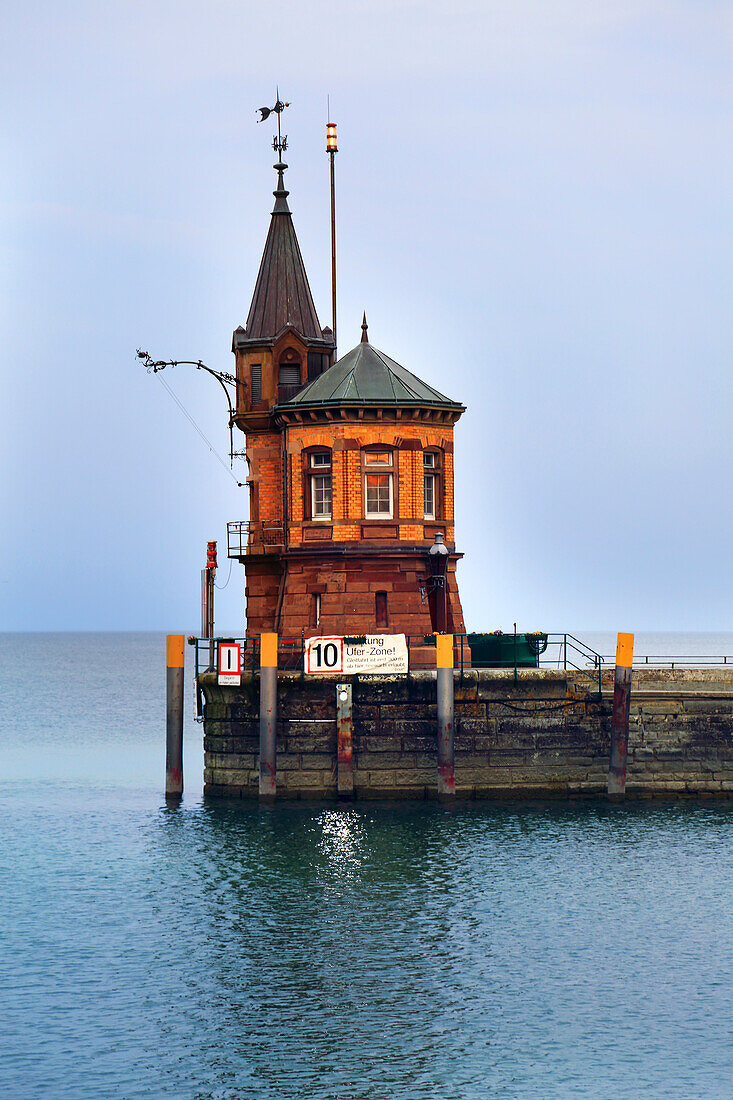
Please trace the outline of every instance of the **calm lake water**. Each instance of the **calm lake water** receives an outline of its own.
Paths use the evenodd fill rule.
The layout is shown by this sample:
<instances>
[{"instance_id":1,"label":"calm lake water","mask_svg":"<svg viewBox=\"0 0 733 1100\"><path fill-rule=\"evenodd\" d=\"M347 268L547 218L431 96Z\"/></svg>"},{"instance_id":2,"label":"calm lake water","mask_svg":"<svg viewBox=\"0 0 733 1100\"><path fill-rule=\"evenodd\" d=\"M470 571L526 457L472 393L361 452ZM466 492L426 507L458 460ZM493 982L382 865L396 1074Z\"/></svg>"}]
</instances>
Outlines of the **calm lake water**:
<instances>
[{"instance_id":1,"label":"calm lake water","mask_svg":"<svg viewBox=\"0 0 733 1100\"><path fill-rule=\"evenodd\" d=\"M730 1000L733 965L733 811L727 802L608 805L602 803L430 805L259 805L203 803L201 727L186 726L186 795L179 809L167 809L161 797L164 766L164 643L159 635L0 635L0 921L0 1010L2 1014L0 1097L369 1098L680 1098L733 1096L733 1041Z\"/></svg>"}]
</instances>

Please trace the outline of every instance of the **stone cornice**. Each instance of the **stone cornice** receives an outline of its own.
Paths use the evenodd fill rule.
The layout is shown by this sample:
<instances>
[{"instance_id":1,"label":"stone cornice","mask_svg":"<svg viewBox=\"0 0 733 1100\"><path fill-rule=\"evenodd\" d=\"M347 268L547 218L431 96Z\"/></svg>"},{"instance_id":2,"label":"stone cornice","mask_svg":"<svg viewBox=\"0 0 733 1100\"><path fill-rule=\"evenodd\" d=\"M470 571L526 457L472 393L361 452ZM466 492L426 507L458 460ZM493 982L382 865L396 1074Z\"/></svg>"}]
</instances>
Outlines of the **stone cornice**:
<instances>
[{"instance_id":1,"label":"stone cornice","mask_svg":"<svg viewBox=\"0 0 733 1100\"><path fill-rule=\"evenodd\" d=\"M436 425L453 426L465 410L464 407L409 406L367 405L346 402L329 405L308 406L304 404L294 407L280 405L273 407L272 414L278 427L308 424L331 424L338 422L358 424L371 423L382 423L416 422Z\"/></svg>"}]
</instances>

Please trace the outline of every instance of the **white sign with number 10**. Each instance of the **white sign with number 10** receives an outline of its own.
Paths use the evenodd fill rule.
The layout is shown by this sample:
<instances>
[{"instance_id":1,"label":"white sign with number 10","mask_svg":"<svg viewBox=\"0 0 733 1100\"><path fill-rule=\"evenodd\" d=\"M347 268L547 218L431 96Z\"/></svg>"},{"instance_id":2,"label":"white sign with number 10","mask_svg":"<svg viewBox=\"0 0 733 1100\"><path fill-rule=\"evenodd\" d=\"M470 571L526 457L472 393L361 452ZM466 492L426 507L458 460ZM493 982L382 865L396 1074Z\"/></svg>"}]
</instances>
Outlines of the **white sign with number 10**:
<instances>
[{"instance_id":1,"label":"white sign with number 10","mask_svg":"<svg viewBox=\"0 0 733 1100\"><path fill-rule=\"evenodd\" d=\"M347 637L329 636L306 639L304 673L312 675L335 673L346 674L381 672L388 674L406 673L408 669L408 658L406 638L404 634L388 635L369 635L357 641Z\"/></svg>"}]
</instances>

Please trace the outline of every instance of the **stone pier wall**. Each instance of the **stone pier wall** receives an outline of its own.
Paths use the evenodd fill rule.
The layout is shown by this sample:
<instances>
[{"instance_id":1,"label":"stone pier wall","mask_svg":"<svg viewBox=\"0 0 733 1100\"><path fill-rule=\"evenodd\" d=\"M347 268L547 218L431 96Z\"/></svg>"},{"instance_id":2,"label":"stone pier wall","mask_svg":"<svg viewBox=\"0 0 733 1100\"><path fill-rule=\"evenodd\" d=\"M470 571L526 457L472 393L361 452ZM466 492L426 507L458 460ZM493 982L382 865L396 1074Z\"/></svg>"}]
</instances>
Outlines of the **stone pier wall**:
<instances>
[{"instance_id":1,"label":"stone pier wall","mask_svg":"<svg viewBox=\"0 0 733 1100\"><path fill-rule=\"evenodd\" d=\"M609 759L613 669L604 674L602 699L598 699L587 676L569 671L519 670L516 684L512 670L473 670L455 678L455 767L457 795L467 797L605 794ZM627 794L659 795L677 793L727 795L733 791L733 667L713 670L643 670L633 675ZM436 674L425 672L406 677L353 678L353 732L355 797L432 798L437 789ZM281 673L278 679L278 797L337 797L336 685L343 677L301 678L299 674ZM257 797L258 789L259 702L257 677L245 677L241 688L218 687L213 673L200 677L205 699L205 790L210 796Z\"/></svg>"}]
</instances>

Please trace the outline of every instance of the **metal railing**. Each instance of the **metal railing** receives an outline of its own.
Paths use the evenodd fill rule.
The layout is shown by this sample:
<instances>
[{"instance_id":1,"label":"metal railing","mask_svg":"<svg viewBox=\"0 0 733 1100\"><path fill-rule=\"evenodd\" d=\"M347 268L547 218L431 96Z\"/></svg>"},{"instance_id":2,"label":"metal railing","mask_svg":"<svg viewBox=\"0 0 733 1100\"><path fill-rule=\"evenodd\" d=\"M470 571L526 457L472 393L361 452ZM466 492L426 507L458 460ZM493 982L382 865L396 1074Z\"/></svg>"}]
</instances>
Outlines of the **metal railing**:
<instances>
[{"instance_id":1,"label":"metal railing","mask_svg":"<svg viewBox=\"0 0 733 1100\"><path fill-rule=\"evenodd\" d=\"M658 654L640 655L634 654L633 659L633 669L654 668L713 668L726 666L733 668L733 655L708 655L696 654L684 655ZM606 664L613 667L616 659L612 656L602 658Z\"/></svg>"},{"instance_id":2,"label":"metal railing","mask_svg":"<svg viewBox=\"0 0 733 1100\"><path fill-rule=\"evenodd\" d=\"M196 674L216 670L217 648L220 642L233 642L241 645L241 668L243 673L259 671L260 665L260 637L251 638L228 636L221 636L214 639L191 637L188 642L195 647L194 665ZM279 637L278 642L278 669L285 671L304 671L305 639L302 635L290 637Z\"/></svg>"},{"instance_id":3,"label":"metal railing","mask_svg":"<svg viewBox=\"0 0 733 1100\"><path fill-rule=\"evenodd\" d=\"M500 667L513 673L516 681L520 669L528 667L554 667L574 670L584 675L595 690L600 691L604 658L570 633L538 635L533 664L522 662L520 639L526 639L526 635L505 634L501 636L504 650L510 657L499 665L483 663L472 658L470 638L475 636L454 633L454 654L455 668L462 678L470 668L485 667ZM212 639L191 638L190 643L195 646L195 669L197 674L215 669L218 642L237 642L242 648L242 672L254 672L260 668L259 638L233 637L229 636ZM408 676L415 671L435 671L435 635L406 635L408 654ZM281 636L278 640L278 667L282 670L298 671L304 675L306 638L304 633L299 636Z\"/></svg>"},{"instance_id":4,"label":"metal railing","mask_svg":"<svg viewBox=\"0 0 733 1100\"><path fill-rule=\"evenodd\" d=\"M580 673L597 694L601 692L602 672L606 664L603 657L570 633L550 633L530 636L519 632L497 635L454 634L454 653L455 667L462 677L469 668L500 668L512 672L516 682L520 669L536 667L569 669ZM435 661L427 646L434 645L434 635L411 635L407 637L409 667L410 671L435 669ZM476 638L501 640L503 659L498 662L482 660L477 654L479 647ZM521 654L527 655L527 642L532 660L523 660Z\"/></svg>"},{"instance_id":5,"label":"metal railing","mask_svg":"<svg viewBox=\"0 0 733 1100\"><path fill-rule=\"evenodd\" d=\"M232 521L227 523L227 554L229 558L240 558L253 551L284 548L285 530L282 524L265 524L261 521L247 521Z\"/></svg>"},{"instance_id":6,"label":"metal railing","mask_svg":"<svg viewBox=\"0 0 733 1100\"><path fill-rule=\"evenodd\" d=\"M587 674L595 684L600 683L600 673L615 667L615 656L598 654L582 640L569 633L549 633L543 636L547 641L537 660L538 667L571 670ZM704 668L733 667L733 655L717 654L643 654L634 656L633 668ZM259 637L252 638L223 636L215 639L192 638L190 643L196 646L196 670L202 672L215 665L216 644L221 641L236 641L242 646L242 668L249 671L259 669ZM411 671L435 669L434 655L435 635L406 635L408 650L408 663ZM279 638L279 668L295 670L302 670L305 651L305 635ZM471 659L469 634L454 634L455 669L464 672L471 667L501 667L518 670L523 666L519 661L485 666ZM512 650L514 641L525 635L502 634Z\"/></svg>"},{"instance_id":7,"label":"metal railing","mask_svg":"<svg viewBox=\"0 0 733 1100\"><path fill-rule=\"evenodd\" d=\"M563 634L551 633L547 634L547 646L541 663L546 666L573 670L590 677L600 696L602 689L602 674L604 666L608 665L606 659L581 640L565 631ZM611 661L610 668L615 664Z\"/></svg>"}]
</instances>

